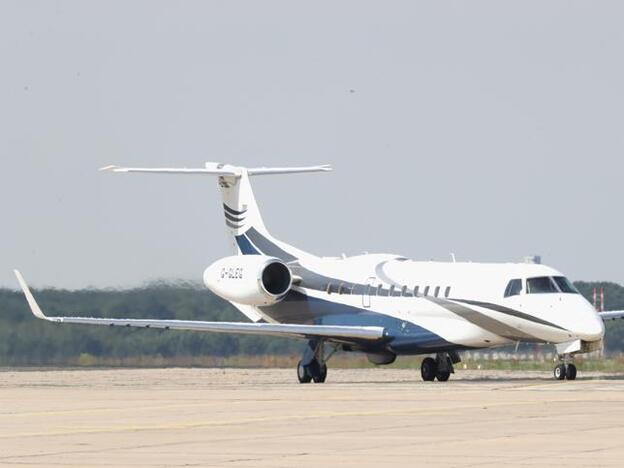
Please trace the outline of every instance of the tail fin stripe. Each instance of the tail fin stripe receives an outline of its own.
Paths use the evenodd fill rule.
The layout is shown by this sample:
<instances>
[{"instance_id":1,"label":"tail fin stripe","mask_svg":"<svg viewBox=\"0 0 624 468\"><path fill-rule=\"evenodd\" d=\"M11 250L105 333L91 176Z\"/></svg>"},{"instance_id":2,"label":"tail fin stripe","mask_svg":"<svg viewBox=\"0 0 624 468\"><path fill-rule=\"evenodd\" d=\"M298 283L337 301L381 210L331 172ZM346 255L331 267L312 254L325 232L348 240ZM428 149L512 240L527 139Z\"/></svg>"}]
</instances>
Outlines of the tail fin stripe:
<instances>
[{"instance_id":1,"label":"tail fin stripe","mask_svg":"<svg viewBox=\"0 0 624 468\"><path fill-rule=\"evenodd\" d=\"M244 216L240 218L238 218L229 214L228 212L223 213L225 214L226 219L227 219L233 222L238 223L239 223L245 220Z\"/></svg>"},{"instance_id":2,"label":"tail fin stripe","mask_svg":"<svg viewBox=\"0 0 624 468\"><path fill-rule=\"evenodd\" d=\"M256 255L261 254L254 247L247 238L243 235L238 235L240 236L235 236L236 241L240 250L243 255Z\"/></svg>"},{"instance_id":3,"label":"tail fin stripe","mask_svg":"<svg viewBox=\"0 0 624 468\"><path fill-rule=\"evenodd\" d=\"M284 250L263 236L255 229L252 226L245 234L250 241L255 245L266 255L277 257L286 262L297 260L297 258Z\"/></svg>"},{"instance_id":4,"label":"tail fin stripe","mask_svg":"<svg viewBox=\"0 0 624 468\"><path fill-rule=\"evenodd\" d=\"M240 229L244 226L241 224L242 225L235 224L226 219L226 225L231 228L234 229Z\"/></svg>"},{"instance_id":5,"label":"tail fin stripe","mask_svg":"<svg viewBox=\"0 0 624 468\"><path fill-rule=\"evenodd\" d=\"M241 211L234 210L224 203L223 205L226 212L230 213L229 214L238 216L243 215L247 212L247 209L246 208Z\"/></svg>"}]
</instances>

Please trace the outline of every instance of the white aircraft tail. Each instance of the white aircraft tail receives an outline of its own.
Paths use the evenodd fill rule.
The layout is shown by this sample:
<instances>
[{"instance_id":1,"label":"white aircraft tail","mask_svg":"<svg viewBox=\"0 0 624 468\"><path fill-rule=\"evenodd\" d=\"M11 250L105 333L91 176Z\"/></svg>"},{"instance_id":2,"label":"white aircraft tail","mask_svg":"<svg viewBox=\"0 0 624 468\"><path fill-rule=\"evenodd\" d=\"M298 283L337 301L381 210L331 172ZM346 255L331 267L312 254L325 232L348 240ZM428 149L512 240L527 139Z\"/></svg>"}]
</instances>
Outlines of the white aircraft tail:
<instances>
[{"instance_id":1,"label":"white aircraft tail","mask_svg":"<svg viewBox=\"0 0 624 468\"><path fill-rule=\"evenodd\" d=\"M241 255L262 254L277 257L286 262L292 261L308 254L278 240L270 235L264 224L251 187L249 176L262 175L319 172L326 172L332 170L331 166L327 165L303 167L257 168L247 168L212 162L206 162L204 168L146 168L109 166L99 169L103 171L132 173L133 172L143 173L211 175L217 176L222 195L225 223L232 242L236 252Z\"/></svg>"}]
</instances>

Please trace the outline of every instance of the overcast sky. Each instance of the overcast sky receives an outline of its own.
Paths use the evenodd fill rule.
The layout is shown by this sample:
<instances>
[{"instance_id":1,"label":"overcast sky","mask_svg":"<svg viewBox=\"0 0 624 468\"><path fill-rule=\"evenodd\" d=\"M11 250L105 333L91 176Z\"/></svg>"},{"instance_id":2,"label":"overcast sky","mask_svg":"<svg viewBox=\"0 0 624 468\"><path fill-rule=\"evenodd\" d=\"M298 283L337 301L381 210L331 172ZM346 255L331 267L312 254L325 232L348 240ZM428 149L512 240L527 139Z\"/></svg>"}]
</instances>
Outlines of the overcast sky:
<instances>
[{"instance_id":1,"label":"overcast sky","mask_svg":"<svg viewBox=\"0 0 624 468\"><path fill-rule=\"evenodd\" d=\"M330 174L261 177L252 181L267 226L275 236L318 255L356 254L363 251L397 253L416 259L448 259L451 251L462 261L514 261L535 253L573 279L624 281L623 209L624 99L624 9L622 2L528 1L506 2L322 1L195 1L42 2L0 1L0 286L17 287L11 270L17 266L34 286L75 287L129 287L159 278L200 279L204 267L229 252L215 178L102 174L96 169L107 164L198 166L209 160L252 166L332 163L336 171Z\"/></svg>"}]
</instances>

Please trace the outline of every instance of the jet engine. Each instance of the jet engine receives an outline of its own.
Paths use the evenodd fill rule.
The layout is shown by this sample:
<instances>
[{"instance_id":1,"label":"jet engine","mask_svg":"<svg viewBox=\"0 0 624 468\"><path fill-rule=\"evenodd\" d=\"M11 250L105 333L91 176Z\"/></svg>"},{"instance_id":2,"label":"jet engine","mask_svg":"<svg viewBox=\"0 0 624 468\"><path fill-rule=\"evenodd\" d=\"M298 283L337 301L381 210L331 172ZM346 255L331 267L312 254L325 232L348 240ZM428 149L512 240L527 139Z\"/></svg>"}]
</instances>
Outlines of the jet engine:
<instances>
[{"instance_id":1,"label":"jet engine","mask_svg":"<svg viewBox=\"0 0 624 468\"><path fill-rule=\"evenodd\" d=\"M216 261L205 270L203 277L205 286L219 296L229 301L254 306L264 306L276 303L283 299L292 286L292 275L290 269L280 259L261 255L243 255L226 257Z\"/></svg>"}]
</instances>

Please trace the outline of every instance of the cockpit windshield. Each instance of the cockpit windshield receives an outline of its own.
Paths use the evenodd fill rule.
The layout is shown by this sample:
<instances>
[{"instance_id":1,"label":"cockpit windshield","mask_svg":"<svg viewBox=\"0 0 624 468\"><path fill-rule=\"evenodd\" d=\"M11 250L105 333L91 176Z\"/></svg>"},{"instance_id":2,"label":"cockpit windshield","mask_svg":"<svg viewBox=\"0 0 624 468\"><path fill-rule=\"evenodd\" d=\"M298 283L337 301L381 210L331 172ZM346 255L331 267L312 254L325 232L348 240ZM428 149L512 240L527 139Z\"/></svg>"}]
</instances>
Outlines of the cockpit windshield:
<instances>
[{"instance_id":1,"label":"cockpit windshield","mask_svg":"<svg viewBox=\"0 0 624 468\"><path fill-rule=\"evenodd\" d=\"M528 294L556 293L559 292L553 280L549 277L536 277L534 278L528 278L527 280L526 289Z\"/></svg>"},{"instance_id":2,"label":"cockpit windshield","mask_svg":"<svg viewBox=\"0 0 624 468\"><path fill-rule=\"evenodd\" d=\"M580 294L574 285L565 277L561 276L556 276L558 277L553 277L553 279L559 288L562 293L567 293Z\"/></svg>"},{"instance_id":3,"label":"cockpit windshield","mask_svg":"<svg viewBox=\"0 0 624 468\"><path fill-rule=\"evenodd\" d=\"M567 278L561 276L553 277L548 277L540 277L528 278L526 281L526 290L527 294L561 293L569 293L578 294L577 290Z\"/></svg>"},{"instance_id":4,"label":"cockpit windshield","mask_svg":"<svg viewBox=\"0 0 624 468\"><path fill-rule=\"evenodd\" d=\"M506 288L504 295L504 297L509 297L517 295L520 295L522 291L522 280L520 279L513 279L511 280L510 280Z\"/></svg>"}]
</instances>

